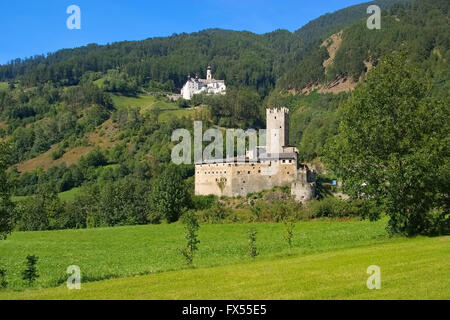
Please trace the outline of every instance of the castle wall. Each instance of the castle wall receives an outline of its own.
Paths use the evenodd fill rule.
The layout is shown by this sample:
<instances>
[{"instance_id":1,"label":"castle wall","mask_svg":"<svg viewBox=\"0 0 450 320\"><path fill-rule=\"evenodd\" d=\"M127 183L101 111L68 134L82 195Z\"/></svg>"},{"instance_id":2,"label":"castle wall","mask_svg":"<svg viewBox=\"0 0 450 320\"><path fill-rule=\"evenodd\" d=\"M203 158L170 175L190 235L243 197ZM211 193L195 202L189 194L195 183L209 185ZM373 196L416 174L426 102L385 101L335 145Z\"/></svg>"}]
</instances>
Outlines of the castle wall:
<instances>
[{"instance_id":1,"label":"castle wall","mask_svg":"<svg viewBox=\"0 0 450 320\"><path fill-rule=\"evenodd\" d=\"M289 160L278 160L278 171L272 171L272 175L264 175L263 173L273 169L277 164L273 161L264 161L256 163L238 163L206 164L196 165L195 186L195 191L196 195L204 195L213 194L219 196L246 196L247 194L271 189L276 186L281 186L290 185L297 180L297 163L295 159Z\"/></svg>"}]
</instances>

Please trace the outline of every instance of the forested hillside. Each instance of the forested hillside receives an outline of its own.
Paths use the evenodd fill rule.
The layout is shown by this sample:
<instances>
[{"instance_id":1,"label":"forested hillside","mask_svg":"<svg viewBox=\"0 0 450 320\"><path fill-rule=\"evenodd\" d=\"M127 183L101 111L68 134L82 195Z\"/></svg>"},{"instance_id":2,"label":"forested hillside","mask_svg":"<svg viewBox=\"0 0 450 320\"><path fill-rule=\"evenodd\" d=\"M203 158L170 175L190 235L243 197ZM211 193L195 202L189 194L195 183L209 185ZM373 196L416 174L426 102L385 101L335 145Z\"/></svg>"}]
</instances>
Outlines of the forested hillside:
<instances>
[{"instance_id":1,"label":"forested hillside","mask_svg":"<svg viewBox=\"0 0 450 320\"><path fill-rule=\"evenodd\" d=\"M77 85L88 72L99 72L105 74L112 69L118 69L123 73L123 77L132 77L138 85L145 86L151 81L156 82L170 90L180 89L188 74L197 74L203 77L207 66L213 65L216 78L226 80L230 86L249 86L257 89L261 95L266 95L274 86L278 78L303 60L311 50L315 49L324 37L336 30L367 16L366 10L369 3L344 9L334 13L325 15L293 33L283 30L261 35L251 33L212 29L190 34L180 34L165 38L154 38L142 41L121 42L105 46L91 45L81 48L62 50L47 56L38 56L24 60L18 59L7 65L0 67L0 82L19 78L24 86L32 86L50 81L63 85ZM396 2L404 3L409 0L390 1L386 0L370 2L386 9Z\"/></svg>"},{"instance_id":2,"label":"forested hillside","mask_svg":"<svg viewBox=\"0 0 450 320\"><path fill-rule=\"evenodd\" d=\"M100 46L94 44L80 48L62 50L49 55L14 61L0 67L0 141L8 141L11 145L8 177L15 200L19 203L15 222L19 230L33 230L157 223L167 218L154 210L159 200L151 195L159 188L171 189L171 194L182 194L178 215L185 208L199 210L214 208L214 200L185 196L193 191L193 166L174 167L170 164L171 134L177 127L192 130L193 120L202 120L205 127L264 127L265 107L287 106L291 111L291 142L299 148L301 160L307 162L318 161L323 156L325 143L337 133L341 117L340 106L348 100L351 92L329 92L320 90L334 81L364 82L369 68L375 68L382 59L398 49L405 51L409 62L415 64L430 81L430 93L436 98L446 98L450 90L449 77L450 39L449 2L445 0L403 1L373 1L384 9L381 30L366 29L367 4L351 7L319 18L294 33L281 29L261 36L253 33L212 29L194 33ZM226 96L196 96L192 101L174 100L173 94L178 93L188 74L204 77L207 65L212 65L216 79L225 79L229 89ZM331 60L327 39L337 34L341 37Z\"/></svg>"}]
</instances>

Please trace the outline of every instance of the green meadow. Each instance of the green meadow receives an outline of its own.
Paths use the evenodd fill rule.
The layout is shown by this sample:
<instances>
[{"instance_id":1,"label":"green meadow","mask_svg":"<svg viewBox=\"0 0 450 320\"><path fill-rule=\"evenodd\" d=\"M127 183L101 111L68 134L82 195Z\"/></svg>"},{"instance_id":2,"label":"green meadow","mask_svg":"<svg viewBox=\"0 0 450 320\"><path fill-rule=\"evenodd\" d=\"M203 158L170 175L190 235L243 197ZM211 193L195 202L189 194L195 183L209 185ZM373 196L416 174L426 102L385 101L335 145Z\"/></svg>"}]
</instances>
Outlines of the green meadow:
<instances>
[{"instance_id":1,"label":"green meadow","mask_svg":"<svg viewBox=\"0 0 450 320\"><path fill-rule=\"evenodd\" d=\"M167 102L151 95L139 95L135 97L131 97L120 95L112 95L113 102L117 109L123 109L128 107L137 108L141 109L142 111L149 110L157 108L161 110L172 109L178 109L177 105L173 103Z\"/></svg>"},{"instance_id":2,"label":"green meadow","mask_svg":"<svg viewBox=\"0 0 450 320\"><path fill-rule=\"evenodd\" d=\"M178 250L185 245L184 226L180 224L164 225L132 226L111 228L38 232L14 232L6 241L0 241L0 264L7 269L7 280L9 284L9 290L22 290L26 288L20 276L25 266L26 255L35 255L39 257L38 269L40 276L36 283L36 288L53 287L63 284L67 278L66 270L69 265L77 265L81 268L85 282L115 278L158 273L185 269L186 265ZM361 247L392 241L385 230L386 219L378 222L358 221L316 221L300 222L296 224L293 245L290 250L284 239L285 227L282 223L258 224L241 224L203 225L199 232L200 246L194 262L195 268L202 268L245 263L251 260L247 255L248 244L247 230L253 226L257 231L257 246L259 253L257 260L293 256L299 257L318 252L334 252L339 249Z\"/></svg>"},{"instance_id":3,"label":"green meadow","mask_svg":"<svg viewBox=\"0 0 450 320\"><path fill-rule=\"evenodd\" d=\"M67 191L59 193L58 195L61 200L67 201L74 200L74 199L76 195L80 190L82 188L77 187ZM18 202L23 201L30 197L31 196L15 196L11 198L13 202Z\"/></svg>"},{"instance_id":4,"label":"green meadow","mask_svg":"<svg viewBox=\"0 0 450 320\"><path fill-rule=\"evenodd\" d=\"M324 252L274 256L266 255L253 261L243 258L239 264L199 268L102 281L82 284L81 290L70 291L64 286L40 290L28 290L21 292L6 291L0 293L0 299L124 299L130 300L135 299L210 299L214 300L265 299L371 299L450 299L450 237L428 238L419 237L411 239L395 238L387 242L352 248L329 249ZM367 268L372 265L380 266L381 289L377 290L369 290L366 284L368 279Z\"/></svg>"}]
</instances>

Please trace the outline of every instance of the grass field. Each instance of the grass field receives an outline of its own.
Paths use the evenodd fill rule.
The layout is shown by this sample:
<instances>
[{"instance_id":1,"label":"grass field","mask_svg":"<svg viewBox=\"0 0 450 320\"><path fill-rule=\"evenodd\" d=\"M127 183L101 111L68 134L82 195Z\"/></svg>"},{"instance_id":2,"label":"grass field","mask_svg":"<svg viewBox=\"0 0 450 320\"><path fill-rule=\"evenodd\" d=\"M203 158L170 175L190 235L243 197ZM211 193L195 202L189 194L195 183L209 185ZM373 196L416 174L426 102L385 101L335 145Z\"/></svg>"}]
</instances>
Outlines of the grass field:
<instances>
[{"instance_id":1,"label":"grass field","mask_svg":"<svg viewBox=\"0 0 450 320\"><path fill-rule=\"evenodd\" d=\"M6 82L0 82L0 90L7 89L9 86L10 85Z\"/></svg>"},{"instance_id":2,"label":"grass field","mask_svg":"<svg viewBox=\"0 0 450 320\"><path fill-rule=\"evenodd\" d=\"M59 193L58 195L60 199L65 201L74 200L74 199L76 195L80 190L82 188L73 188L71 190ZM13 202L18 202L26 200L30 196L15 196L11 198Z\"/></svg>"},{"instance_id":3,"label":"grass field","mask_svg":"<svg viewBox=\"0 0 450 320\"><path fill-rule=\"evenodd\" d=\"M69 291L65 286L41 290L29 290L22 292L0 292L0 299L210 299L214 300L255 299L442 299L450 300L450 237L416 239L395 238L386 243L308 254L298 254L276 258L267 257L251 262L208 268L193 269L82 284L81 291ZM381 290L369 290L365 284L369 276L366 272L369 265L378 265L381 271Z\"/></svg>"},{"instance_id":4,"label":"grass field","mask_svg":"<svg viewBox=\"0 0 450 320\"><path fill-rule=\"evenodd\" d=\"M67 201L74 200L76 195L80 190L82 188L74 188L65 192L59 193L58 195L61 200Z\"/></svg>"},{"instance_id":5,"label":"grass field","mask_svg":"<svg viewBox=\"0 0 450 320\"><path fill-rule=\"evenodd\" d=\"M138 108L143 111L151 109L158 108L162 110L171 109L178 109L178 106L176 104L167 102L159 99L151 95L139 95L136 97L130 97L119 95L113 95L113 101L116 108L121 109L129 107Z\"/></svg>"},{"instance_id":6,"label":"grass field","mask_svg":"<svg viewBox=\"0 0 450 320\"><path fill-rule=\"evenodd\" d=\"M14 233L5 241L0 241L0 263L8 270L7 279L10 289L19 290L25 288L20 275L24 268L26 256L31 254L39 257L39 269L40 277L36 283L36 287L50 287L60 285L67 279L66 268L71 265L79 265L82 271L85 281L90 281L185 269L185 263L177 250L185 245L183 225L173 224L78 230L53 231L49 232L22 232ZM263 259L293 255L301 256L314 253L368 245L390 241L385 229L386 221L373 223L365 221L317 221L313 222L299 222L296 227L293 248L289 249L283 238L284 224L257 224L203 225L199 231L200 249L195 260L195 267L201 268L242 263L251 260L247 256L248 241L246 231L253 225L258 232L257 246L260 253L259 259Z\"/></svg>"}]
</instances>

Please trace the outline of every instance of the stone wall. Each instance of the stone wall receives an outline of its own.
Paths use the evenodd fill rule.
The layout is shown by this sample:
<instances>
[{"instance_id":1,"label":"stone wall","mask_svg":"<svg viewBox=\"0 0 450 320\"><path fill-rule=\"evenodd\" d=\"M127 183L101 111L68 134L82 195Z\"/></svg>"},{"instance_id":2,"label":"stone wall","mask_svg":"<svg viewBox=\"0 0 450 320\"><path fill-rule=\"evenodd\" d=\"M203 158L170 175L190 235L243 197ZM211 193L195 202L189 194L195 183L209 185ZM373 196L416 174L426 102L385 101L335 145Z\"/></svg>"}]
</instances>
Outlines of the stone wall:
<instances>
[{"instance_id":1,"label":"stone wall","mask_svg":"<svg viewBox=\"0 0 450 320\"><path fill-rule=\"evenodd\" d=\"M245 196L250 193L259 192L265 190L269 190L277 186L290 186L296 190L292 193L297 199L302 202L310 200L315 193L307 179L307 169L298 169L296 159L284 159L276 161L262 161L255 163L230 163L202 164L196 165L195 184L195 195L210 195L234 197L237 196Z\"/></svg>"}]
</instances>

